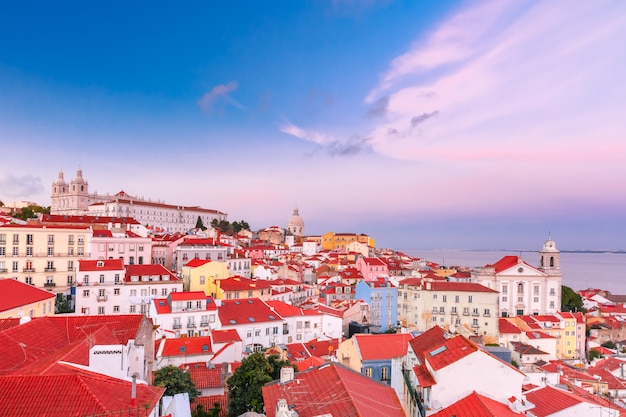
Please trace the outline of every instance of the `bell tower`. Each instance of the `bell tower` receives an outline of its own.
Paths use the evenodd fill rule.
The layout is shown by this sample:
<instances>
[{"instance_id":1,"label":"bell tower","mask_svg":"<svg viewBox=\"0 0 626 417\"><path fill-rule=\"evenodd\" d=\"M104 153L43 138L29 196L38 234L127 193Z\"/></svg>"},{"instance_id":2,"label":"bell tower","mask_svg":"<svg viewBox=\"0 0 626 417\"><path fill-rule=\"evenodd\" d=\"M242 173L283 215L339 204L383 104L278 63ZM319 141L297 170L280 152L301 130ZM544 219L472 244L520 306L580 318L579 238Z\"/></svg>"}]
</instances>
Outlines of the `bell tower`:
<instances>
[{"instance_id":1,"label":"bell tower","mask_svg":"<svg viewBox=\"0 0 626 417\"><path fill-rule=\"evenodd\" d=\"M560 273L560 251L556 247L555 242L551 238L549 233L548 239L545 241L542 249L539 253L540 257L539 264L539 268L543 271L547 273Z\"/></svg>"}]
</instances>

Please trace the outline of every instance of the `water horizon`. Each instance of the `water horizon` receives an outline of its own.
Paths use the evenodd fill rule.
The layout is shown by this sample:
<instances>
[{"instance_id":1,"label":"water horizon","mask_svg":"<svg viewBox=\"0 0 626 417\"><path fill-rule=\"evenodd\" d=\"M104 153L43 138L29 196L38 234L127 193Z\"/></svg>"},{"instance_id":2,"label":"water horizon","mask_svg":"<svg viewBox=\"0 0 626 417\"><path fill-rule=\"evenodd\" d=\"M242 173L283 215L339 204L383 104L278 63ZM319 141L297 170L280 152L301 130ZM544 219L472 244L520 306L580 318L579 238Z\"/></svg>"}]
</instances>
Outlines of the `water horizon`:
<instances>
[{"instance_id":1,"label":"water horizon","mask_svg":"<svg viewBox=\"0 0 626 417\"><path fill-rule=\"evenodd\" d=\"M626 294L626 251L603 251L581 250L577 251L567 250L561 250L561 258L560 262L563 279L562 284L578 291L589 288L600 288L615 294ZM404 249L399 251L411 256L422 258L441 265L450 267L454 266L476 268L495 263L505 256L510 255L521 256L528 264L538 267L539 263L539 250L484 250L462 249Z\"/></svg>"}]
</instances>

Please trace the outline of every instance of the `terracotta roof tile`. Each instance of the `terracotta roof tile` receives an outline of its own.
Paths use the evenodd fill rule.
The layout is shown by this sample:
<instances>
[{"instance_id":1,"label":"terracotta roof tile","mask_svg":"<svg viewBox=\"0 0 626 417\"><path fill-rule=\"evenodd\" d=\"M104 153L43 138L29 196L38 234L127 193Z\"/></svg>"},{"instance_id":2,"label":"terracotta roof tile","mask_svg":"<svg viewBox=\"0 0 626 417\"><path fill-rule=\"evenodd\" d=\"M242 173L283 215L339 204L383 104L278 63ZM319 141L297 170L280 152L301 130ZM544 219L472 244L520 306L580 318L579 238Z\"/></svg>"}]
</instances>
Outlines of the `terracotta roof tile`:
<instances>
[{"instance_id":1,"label":"terracotta roof tile","mask_svg":"<svg viewBox=\"0 0 626 417\"><path fill-rule=\"evenodd\" d=\"M47 300L53 300L56 296L55 294L18 281L11 278L7 278L3 279L0 279L0 312L3 312L15 309L19 307ZM24 312L26 316L29 312Z\"/></svg>"},{"instance_id":2,"label":"terracotta roof tile","mask_svg":"<svg viewBox=\"0 0 626 417\"><path fill-rule=\"evenodd\" d=\"M362 360L372 360L389 359L405 355L407 351L409 342L414 337L407 333L401 333L397 334L356 334L352 336L355 338L355 343L358 347Z\"/></svg>"},{"instance_id":3,"label":"terracotta roof tile","mask_svg":"<svg viewBox=\"0 0 626 417\"><path fill-rule=\"evenodd\" d=\"M431 415L431 417L448 417L452 416L467 417L519 417L524 415L513 411L507 405L489 398L474 391L474 392L453 404L436 413Z\"/></svg>"},{"instance_id":4,"label":"terracotta roof tile","mask_svg":"<svg viewBox=\"0 0 626 417\"><path fill-rule=\"evenodd\" d=\"M286 400L288 405L294 405L299 417L310 417L328 414L335 416L371 416L404 417L403 409L394 389L385 384L381 383L336 363L331 363L296 373L295 380L281 385L278 381L267 384L262 388L267 417L275 417L278 400L282 398Z\"/></svg>"}]
</instances>

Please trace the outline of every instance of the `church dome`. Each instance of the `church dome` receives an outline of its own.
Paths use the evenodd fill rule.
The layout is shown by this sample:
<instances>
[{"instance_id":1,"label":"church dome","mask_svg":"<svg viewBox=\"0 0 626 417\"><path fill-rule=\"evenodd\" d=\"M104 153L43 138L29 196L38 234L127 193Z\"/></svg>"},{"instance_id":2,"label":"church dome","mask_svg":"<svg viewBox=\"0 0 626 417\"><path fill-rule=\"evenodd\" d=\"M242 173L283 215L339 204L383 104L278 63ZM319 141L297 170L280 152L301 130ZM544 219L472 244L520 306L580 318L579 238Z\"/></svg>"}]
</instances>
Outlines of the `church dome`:
<instances>
[{"instance_id":1,"label":"church dome","mask_svg":"<svg viewBox=\"0 0 626 417\"><path fill-rule=\"evenodd\" d=\"M304 236L304 222L301 216L300 216L297 208L295 208L293 214L289 219L287 225L287 229L293 234L297 236Z\"/></svg>"}]
</instances>

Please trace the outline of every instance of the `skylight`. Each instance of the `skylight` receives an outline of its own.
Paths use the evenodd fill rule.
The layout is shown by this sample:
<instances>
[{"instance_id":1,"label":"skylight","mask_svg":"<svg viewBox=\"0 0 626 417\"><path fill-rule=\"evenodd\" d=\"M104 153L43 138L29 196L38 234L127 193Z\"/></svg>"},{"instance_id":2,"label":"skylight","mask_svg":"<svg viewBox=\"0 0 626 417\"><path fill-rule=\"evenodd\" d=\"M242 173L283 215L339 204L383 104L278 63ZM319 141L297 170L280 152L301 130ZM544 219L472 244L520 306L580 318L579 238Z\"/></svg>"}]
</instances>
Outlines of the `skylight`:
<instances>
[{"instance_id":1,"label":"skylight","mask_svg":"<svg viewBox=\"0 0 626 417\"><path fill-rule=\"evenodd\" d=\"M271 320L275 320L275 316L271 315L270 315L267 317Z\"/></svg>"},{"instance_id":2,"label":"skylight","mask_svg":"<svg viewBox=\"0 0 626 417\"><path fill-rule=\"evenodd\" d=\"M232 324L236 324L236 320L232 319L230 319L230 323Z\"/></svg>"},{"instance_id":3,"label":"skylight","mask_svg":"<svg viewBox=\"0 0 626 417\"><path fill-rule=\"evenodd\" d=\"M209 350L209 349L208 345L204 344L206 345L202 345L202 351L206 351L205 352Z\"/></svg>"},{"instance_id":4,"label":"skylight","mask_svg":"<svg viewBox=\"0 0 626 417\"><path fill-rule=\"evenodd\" d=\"M247 319L251 322L255 322L255 318L251 317L250 317Z\"/></svg>"},{"instance_id":5,"label":"skylight","mask_svg":"<svg viewBox=\"0 0 626 417\"><path fill-rule=\"evenodd\" d=\"M180 346L179 348L180 352L185 352L186 350L186 346Z\"/></svg>"},{"instance_id":6,"label":"skylight","mask_svg":"<svg viewBox=\"0 0 626 417\"><path fill-rule=\"evenodd\" d=\"M441 353L447 350L447 347L444 345L430 352L429 354L431 357L436 356L436 355Z\"/></svg>"}]
</instances>

